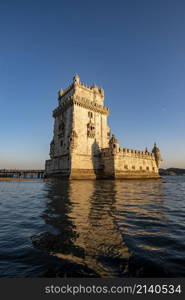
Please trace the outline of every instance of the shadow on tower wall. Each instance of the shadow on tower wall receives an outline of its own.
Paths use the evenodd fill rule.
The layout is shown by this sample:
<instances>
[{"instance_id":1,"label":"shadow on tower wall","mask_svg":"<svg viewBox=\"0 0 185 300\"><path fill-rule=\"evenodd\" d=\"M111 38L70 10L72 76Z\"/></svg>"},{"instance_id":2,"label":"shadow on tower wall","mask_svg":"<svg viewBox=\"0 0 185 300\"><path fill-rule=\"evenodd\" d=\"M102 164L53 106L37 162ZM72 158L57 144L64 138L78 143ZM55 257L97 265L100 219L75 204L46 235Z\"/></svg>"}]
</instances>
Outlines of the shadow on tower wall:
<instances>
[{"instance_id":1,"label":"shadow on tower wall","mask_svg":"<svg viewBox=\"0 0 185 300\"><path fill-rule=\"evenodd\" d=\"M104 170L104 165L102 160L101 151L101 150L98 143L95 139L92 145L91 149L93 169L97 179L99 179L103 178Z\"/></svg>"}]
</instances>

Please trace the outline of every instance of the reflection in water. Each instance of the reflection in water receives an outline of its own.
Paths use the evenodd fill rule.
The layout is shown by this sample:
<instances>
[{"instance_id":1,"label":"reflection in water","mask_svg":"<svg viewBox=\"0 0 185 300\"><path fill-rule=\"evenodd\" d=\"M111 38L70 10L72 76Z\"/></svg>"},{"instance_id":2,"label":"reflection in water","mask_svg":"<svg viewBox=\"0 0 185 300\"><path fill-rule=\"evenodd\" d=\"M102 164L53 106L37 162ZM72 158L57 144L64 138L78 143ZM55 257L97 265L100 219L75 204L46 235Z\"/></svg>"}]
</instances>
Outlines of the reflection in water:
<instances>
[{"instance_id":1,"label":"reflection in water","mask_svg":"<svg viewBox=\"0 0 185 300\"><path fill-rule=\"evenodd\" d=\"M114 182L106 181L99 182L93 181L74 181L70 182L64 181L59 181L49 185L48 194L49 201L47 208L43 217L46 223L52 225L57 231L57 235L42 235L37 241L37 246L46 250L56 256L74 263L81 264L87 267L95 272L97 276L126 276L129 255L129 251L117 226L115 218L115 204L116 194Z\"/></svg>"},{"instance_id":2,"label":"reflection in water","mask_svg":"<svg viewBox=\"0 0 185 300\"><path fill-rule=\"evenodd\" d=\"M84 263L91 267L103 276L115 276L119 274L125 274L129 255L128 249L120 232L117 226L114 215L116 194L114 182L103 182L89 181L85 183L81 181L77 182L70 183L70 194L73 205L73 209L69 215L73 220L75 225L75 229L79 236L75 239L75 244L84 249Z\"/></svg>"},{"instance_id":3,"label":"reflection in water","mask_svg":"<svg viewBox=\"0 0 185 300\"><path fill-rule=\"evenodd\" d=\"M51 225L51 232L36 237L33 241L34 246L59 258L67 263L65 272L60 273L64 276L117 277L135 276L146 277L156 277L185 276L185 262L183 253L185 249L184 234L185 224L181 222L185 215L185 205L177 195L176 187L172 189L173 182L167 182L163 179L159 180L105 181L57 181L47 182L45 189L47 193L47 208L42 216L47 224ZM181 180L177 189L181 188L181 196L185 194L184 182Z\"/></svg>"}]
</instances>

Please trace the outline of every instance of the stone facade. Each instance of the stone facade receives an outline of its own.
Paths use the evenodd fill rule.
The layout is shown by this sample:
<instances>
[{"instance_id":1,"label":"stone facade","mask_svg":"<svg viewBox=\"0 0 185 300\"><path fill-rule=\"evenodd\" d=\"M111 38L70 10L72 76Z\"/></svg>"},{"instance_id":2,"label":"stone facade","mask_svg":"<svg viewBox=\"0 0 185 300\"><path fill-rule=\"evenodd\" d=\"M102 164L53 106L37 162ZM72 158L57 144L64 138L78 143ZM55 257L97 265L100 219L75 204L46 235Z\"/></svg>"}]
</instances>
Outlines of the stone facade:
<instances>
[{"instance_id":1,"label":"stone facade","mask_svg":"<svg viewBox=\"0 0 185 300\"><path fill-rule=\"evenodd\" d=\"M152 152L133 150L124 148L120 148L119 143L114 135L110 136L110 129L107 124L107 117L109 114L109 109L104 106L104 90L96 86L95 84L89 87L81 83L78 75L73 76L73 83L65 90L60 90L58 94L58 107L53 111L54 123L54 130L53 139L50 144L50 159L46 161L45 171L47 176L56 176L74 179L118 178L159 178L158 168L161 160L160 151L155 144Z\"/></svg>"}]
</instances>

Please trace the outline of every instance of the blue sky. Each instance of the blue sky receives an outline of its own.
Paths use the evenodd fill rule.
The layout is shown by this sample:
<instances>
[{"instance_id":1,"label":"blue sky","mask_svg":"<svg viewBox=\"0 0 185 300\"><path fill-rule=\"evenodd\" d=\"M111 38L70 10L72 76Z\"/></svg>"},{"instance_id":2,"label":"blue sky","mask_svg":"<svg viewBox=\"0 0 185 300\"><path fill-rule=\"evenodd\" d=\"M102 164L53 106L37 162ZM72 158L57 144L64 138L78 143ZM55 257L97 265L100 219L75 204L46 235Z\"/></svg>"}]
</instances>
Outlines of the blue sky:
<instances>
[{"instance_id":1,"label":"blue sky","mask_svg":"<svg viewBox=\"0 0 185 300\"><path fill-rule=\"evenodd\" d=\"M48 0L26 1L0 1L0 124L1 136L0 159L0 168L44 168L44 160L48 158L49 144L52 137L53 127L52 111L57 105L57 93L60 88L66 88L71 82L74 73L79 73L82 82L90 85L94 82L105 89L105 105L110 108L109 125L119 140L122 147L142 150L147 146L150 151L155 141L159 145L164 161L162 167L185 167L185 33L185 0L117 0L113 1L97 0L91 1L87 0L69 1Z\"/></svg>"}]
</instances>

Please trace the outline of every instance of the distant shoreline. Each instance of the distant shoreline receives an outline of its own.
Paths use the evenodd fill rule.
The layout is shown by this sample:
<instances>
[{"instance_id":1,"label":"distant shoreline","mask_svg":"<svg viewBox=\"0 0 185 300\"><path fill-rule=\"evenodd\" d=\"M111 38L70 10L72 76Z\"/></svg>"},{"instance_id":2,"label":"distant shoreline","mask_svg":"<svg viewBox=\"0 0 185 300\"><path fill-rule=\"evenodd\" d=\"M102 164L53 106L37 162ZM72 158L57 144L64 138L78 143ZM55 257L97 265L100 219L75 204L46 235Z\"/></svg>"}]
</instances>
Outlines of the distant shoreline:
<instances>
[{"instance_id":1,"label":"distant shoreline","mask_svg":"<svg viewBox=\"0 0 185 300\"><path fill-rule=\"evenodd\" d=\"M162 176L168 175L171 176L177 176L181 175L184 176L185 174L185 169L177 168L172 168L164 169L160 168L159 170L159 174Z\"/></svg>"}]
</instances>

